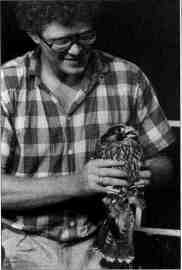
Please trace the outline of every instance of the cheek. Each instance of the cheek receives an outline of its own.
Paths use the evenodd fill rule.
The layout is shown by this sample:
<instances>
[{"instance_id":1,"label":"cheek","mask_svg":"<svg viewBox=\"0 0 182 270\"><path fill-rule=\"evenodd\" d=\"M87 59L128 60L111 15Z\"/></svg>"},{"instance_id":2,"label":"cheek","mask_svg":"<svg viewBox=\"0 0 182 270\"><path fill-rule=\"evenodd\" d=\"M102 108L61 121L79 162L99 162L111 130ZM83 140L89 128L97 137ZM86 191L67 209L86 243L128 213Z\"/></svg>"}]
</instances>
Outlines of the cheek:
<instances>
[{"instance_id":1,"label":"cheek","mask_svg":"<svg viewBox=\"0 0 182 270\"><path fill-rule=\"evenodd\" d=\"M49 61L54 67L58 66L57 67L61 65L63 65L64 62L62 58L61 60L59 57L59 55L49 55Z\"/></svg>"}]
</instances>

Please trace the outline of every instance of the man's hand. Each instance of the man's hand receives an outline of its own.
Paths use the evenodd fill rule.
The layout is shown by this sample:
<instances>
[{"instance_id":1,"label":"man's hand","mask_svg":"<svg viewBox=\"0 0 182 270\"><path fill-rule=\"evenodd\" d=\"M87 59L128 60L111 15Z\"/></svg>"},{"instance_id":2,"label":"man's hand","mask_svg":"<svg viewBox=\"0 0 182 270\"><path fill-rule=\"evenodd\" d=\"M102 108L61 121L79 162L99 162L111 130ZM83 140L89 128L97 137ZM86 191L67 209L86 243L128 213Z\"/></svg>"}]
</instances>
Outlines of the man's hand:
<instances>
[{"instance_id":1,"label":"man's hand","mask_svg":"<svg viewBox=\"0 0 182 270\"><path fill-rule=\"evenodd\" d=\"M85 186L85 187L88 191L95 192L103 192L107 193L110 191L110 187L113 186L126 186L128 185L127 181L127 177L126 173L119 168L122 164L121 165L121 161L116 161L105 159L107 160L100 159L96 159L94 160L90 160L85 166L81 174L81 177Z\"/></svg>"},{"instance_id":2,"label":"man's hand","mask_svg":"<svg viewBox=\"0 0 182 270\"><path fill-rule=\"evenodd\" d=\"M173 165L171 161L167 156L161 155L159 153L159 155L152 158L146 160L139 173L139 181L136 182L136 186L139 187L144 187L149 185L153 188L161 187L162 185L166 185L169 180L171 179L173 170Z\"/></svg>"},{"instance_id":3,"label":"man's hand","mask_svg":"<svg viewBox=\"0 0 182 270\"><path fill-rule=\"evenodd\" d=\"M137 188L142 188L147 186L151 184L151 179L152 175L151 171L147 168L146 167L142 167L142 168L139 173L139 179L136 183L135 181L135 184Z\"/></svg>"},{"instance_id":4,"label":"man's hand","mask_svg":"<svg viewBox=\"0 0 182 270\"><path fill-rule=\"evenodd\" d=\"M112 186L128 186L128 180L127 182L128 177L126 173L119 168L122 166L121 161L106 160L100 159L95 160L90 160L85 166L81 174L81 178L85 189L90 192L103 192L108 193L112 191ZM159 156L146 160L139 173L139 180L134 184L139 188L150 186L155 186L160 185L162 181L167 180L171 176L172 166L170 161L167 157Z\"/></svg>"}]
</instances>

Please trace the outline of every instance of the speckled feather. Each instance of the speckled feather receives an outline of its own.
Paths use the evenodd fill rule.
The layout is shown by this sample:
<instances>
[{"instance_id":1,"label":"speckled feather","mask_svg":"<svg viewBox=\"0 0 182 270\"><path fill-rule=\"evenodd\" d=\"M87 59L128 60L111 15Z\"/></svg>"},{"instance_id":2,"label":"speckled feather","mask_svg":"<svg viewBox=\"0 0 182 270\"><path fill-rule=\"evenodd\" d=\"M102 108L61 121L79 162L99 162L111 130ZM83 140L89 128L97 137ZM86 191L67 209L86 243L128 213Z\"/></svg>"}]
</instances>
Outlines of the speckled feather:
<instances>
[{"instance_id":1,"label":"speckled feather","mask_svg":"<svg viewBox=\"0 0 182 270\"><path fill-rule=\"evenodd\" d=\"M123 125L119 125L111 128L97 141L95 158L110 159L121 161L121 165L120 169L126 172L128 176L128 182L129 184L127 188L112 187L119 192L109 194L102 199L106 210L106 217L103 223L101 224L95 244L96 249L100 252L107 263L117 266L122 265L123 263L131 264L134 258L133 233L135 221L134 214L134 209L136 205L144 208L143 192L135 187L135 182L138 180L139 172L143 159L143 155L142 148L138 140L138 135L135 129L131 127Z\"/></svg>"}]
</instances>

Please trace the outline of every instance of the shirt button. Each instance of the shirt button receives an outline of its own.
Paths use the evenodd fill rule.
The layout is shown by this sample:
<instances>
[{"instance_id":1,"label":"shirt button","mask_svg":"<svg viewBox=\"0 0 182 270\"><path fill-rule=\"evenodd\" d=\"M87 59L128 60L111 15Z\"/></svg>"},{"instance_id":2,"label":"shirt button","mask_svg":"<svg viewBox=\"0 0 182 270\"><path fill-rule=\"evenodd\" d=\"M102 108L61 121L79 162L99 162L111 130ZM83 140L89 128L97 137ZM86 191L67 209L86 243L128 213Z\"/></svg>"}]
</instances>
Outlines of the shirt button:
<instances>
[{"instance_id":1,"label":"shirt button","mask_svg":"<svg viewBox=\"0 0 182 270\"><path fill-rule=\"evenodd\" d=\"M71 150L72 149L68 150L68 154L70 155L74 152Z\"/></svg>"}]
</instances>

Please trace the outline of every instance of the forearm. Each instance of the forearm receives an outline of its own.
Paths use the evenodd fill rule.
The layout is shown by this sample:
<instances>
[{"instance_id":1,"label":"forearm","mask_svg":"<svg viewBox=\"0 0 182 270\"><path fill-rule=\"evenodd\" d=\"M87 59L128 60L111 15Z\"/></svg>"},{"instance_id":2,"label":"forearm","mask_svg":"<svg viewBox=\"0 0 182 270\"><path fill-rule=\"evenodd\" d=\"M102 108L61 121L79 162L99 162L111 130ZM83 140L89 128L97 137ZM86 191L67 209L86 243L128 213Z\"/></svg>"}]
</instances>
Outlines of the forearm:
<instances>
[{"instance_id":1,"label":"forearm","mask_svg":"<svg viewBox=\"0 0 182 270\"><path fill-rule=\"evenodd\" d=\"M6 210L12 210L14 209L18 210L29 209L56 203L69 199L75 196L82 196L85 192L83 182L79 179L79 175L64 176L40 178L21 178L10 175L2 175L2 208Z\"/></svg>"},{"instance_id":2,"label":"forearm","mask_svg":"<svg viewBox=\"0 0 182 270\"><path fill-rule=\"evenodd\" d=\"M163 155L159 155L145 161L146 167L150 170L152 174L151 181L151 187L159 187L164 185L168 183L168 181L172 178L173 170L173 166L171 161L167 156Z\"/></svg>"}]
</instances>

